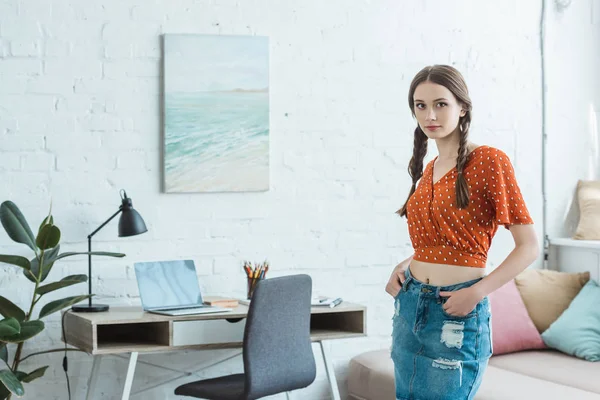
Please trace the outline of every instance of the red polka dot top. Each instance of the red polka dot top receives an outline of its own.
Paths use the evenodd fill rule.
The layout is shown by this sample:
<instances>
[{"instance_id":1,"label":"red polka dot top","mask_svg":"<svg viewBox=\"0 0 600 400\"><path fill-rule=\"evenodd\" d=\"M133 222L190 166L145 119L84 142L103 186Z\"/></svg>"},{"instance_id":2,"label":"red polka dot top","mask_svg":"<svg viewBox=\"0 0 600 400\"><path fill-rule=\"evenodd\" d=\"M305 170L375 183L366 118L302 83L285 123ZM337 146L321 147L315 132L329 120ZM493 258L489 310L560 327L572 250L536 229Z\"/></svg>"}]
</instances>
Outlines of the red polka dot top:
<instances>
[{"instance_id":1,"label":"red polka dot top","mask_svg":"<svg viewBox=\"0 0 600 400\"><path fill-rule=\"evenodd\" d=\"M455 167L435 183L433 180L433 165L437 158L428 163L414 193L410 198L407 205L408 229L415 253L413 259L424 262L485 268L489 248L499 225L504 225L507 230L511 224L529 224L533 223L520 191L511 162L503 151L489 146L480 146L469 154L462 173L469 184L470 202L467 208L461 210L456 207L456 196L455 185L458 173Z\"/></svg>"}]
</instances>

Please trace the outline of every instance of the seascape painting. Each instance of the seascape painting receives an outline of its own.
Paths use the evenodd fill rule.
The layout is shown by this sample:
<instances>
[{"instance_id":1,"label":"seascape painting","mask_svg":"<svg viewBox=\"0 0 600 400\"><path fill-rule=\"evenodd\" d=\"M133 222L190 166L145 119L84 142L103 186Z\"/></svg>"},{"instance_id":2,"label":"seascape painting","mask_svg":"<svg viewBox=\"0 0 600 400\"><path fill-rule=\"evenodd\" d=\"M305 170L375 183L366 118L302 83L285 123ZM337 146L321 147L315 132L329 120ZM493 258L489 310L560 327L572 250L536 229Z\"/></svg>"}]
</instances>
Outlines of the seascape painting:
<instances>
[{"instance_id":1,"label":"seascape painting","mask_svg":"<svg viewBox=\"0 0 600 400\"><path fill-rule=\"evenodd\" d=\"M268 37L166 34L164 38L164 105L165 109L164 156L164 187L166 192L240 192L269 190L269 58Z\"/></svg>"}]
</instances>

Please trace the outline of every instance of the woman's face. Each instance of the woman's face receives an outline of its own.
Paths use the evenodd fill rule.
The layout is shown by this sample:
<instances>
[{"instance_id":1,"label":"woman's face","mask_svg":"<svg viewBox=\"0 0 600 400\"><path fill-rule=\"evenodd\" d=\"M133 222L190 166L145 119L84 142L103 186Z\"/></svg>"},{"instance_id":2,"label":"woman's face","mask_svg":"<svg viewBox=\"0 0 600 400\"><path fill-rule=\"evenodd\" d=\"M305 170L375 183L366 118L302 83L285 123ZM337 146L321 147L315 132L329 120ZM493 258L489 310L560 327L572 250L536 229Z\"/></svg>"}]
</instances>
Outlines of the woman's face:
<instances>
[{"instance_id":1,"label":"woman's face","mask_svg":"<svg viewBox=\"0 0 600 400\"><path fill-rule=\"evenodd\" d=\"M459 118L465 115L465 112L452 93L444 86L427 81L420 84L416 87L413 97L414 105L414 113L417 119L419 125L428 138L433 139L437 139L445 137L453 133L457 128L459 122Z\"/></svg>"}]
</instances>

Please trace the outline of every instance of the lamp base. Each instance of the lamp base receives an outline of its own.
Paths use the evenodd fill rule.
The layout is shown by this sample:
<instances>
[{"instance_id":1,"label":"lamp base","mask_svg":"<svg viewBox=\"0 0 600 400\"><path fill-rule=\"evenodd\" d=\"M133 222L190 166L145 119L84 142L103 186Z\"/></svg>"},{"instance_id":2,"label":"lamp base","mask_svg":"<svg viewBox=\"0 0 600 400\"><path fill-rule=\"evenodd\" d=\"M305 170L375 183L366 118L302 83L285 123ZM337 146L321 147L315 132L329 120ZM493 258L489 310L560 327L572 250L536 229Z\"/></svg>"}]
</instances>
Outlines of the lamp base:
<instances>
[{"instance_id":1,"label":"lamp base","mask_svg":"<svg viewBox=\"0 0 600 400\"><path fill-rule=\"evenodd\" d=\"M72 310L75 312L101 312L108 311L109 307L109 305L101 304L79 304L81 305L76 305L72 306Z\"/></svg>"}]
</instances>

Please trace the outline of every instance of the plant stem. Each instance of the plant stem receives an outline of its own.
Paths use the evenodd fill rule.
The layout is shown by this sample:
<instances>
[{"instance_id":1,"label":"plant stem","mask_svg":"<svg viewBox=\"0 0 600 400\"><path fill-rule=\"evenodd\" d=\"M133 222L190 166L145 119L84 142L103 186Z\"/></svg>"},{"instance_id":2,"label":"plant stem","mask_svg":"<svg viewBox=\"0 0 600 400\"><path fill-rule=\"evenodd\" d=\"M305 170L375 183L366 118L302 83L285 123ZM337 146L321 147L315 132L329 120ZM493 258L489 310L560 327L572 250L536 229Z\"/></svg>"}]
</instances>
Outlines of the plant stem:
<instances>
[{"instance_id":1,"label":"plant stem","mask_svg":"<svg viewBox=\"0 0 600 400\"><path fill-rule=\"evenodd\" d=\"M83 352L85 351L75 348L69 348L67 349L56 349L38 352L30 354L19 360L19 362L22 362L28 358L32 356L37 355L43 354L56 352L71 351L76 351Z\"/></svg>"},{"instance_id":2,"label":"plant stem","mask_svg":"<svg viewBox=\"0 0 600 400\"><path fill-rule=\"evenodd\" d=\"M29 321L33 311L36 301L36 293L41 280L43 270L44 250L41 250L41 253L39 257L39 268L38 275L32 297L30 308L28 312L25 317L24 321ZM12 369L13 373L17 371L20 361L21 354L24 342L20 342L17 347L17 349L14 357ZM10 399L10 396L7 398ZM36 255L37 257L37 250Z\"/></svg>"}]
</instances>

